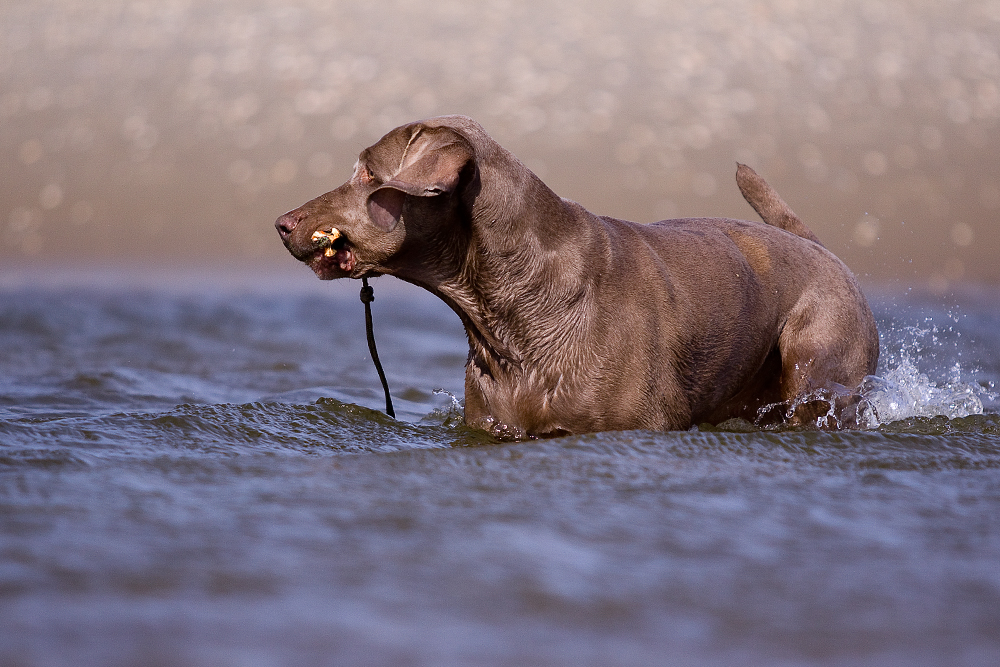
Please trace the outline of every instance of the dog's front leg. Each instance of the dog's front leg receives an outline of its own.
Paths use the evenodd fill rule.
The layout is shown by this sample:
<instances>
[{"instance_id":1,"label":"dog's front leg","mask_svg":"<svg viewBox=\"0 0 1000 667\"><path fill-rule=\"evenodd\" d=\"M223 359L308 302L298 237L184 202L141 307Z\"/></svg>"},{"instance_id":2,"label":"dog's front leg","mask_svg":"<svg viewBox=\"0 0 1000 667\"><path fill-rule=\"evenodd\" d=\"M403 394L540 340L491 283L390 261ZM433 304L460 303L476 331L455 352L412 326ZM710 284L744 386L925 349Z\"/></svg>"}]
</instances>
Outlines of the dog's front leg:
<instances>
[{"instance_id":1,"label":"dog's front leg","mask_svg":"<svg viewBox=\"0 0 1000 667\"><path fill-rule=\"evenodd\" d=\"M471 427L489 430L489 426L493 420L479 382L478 371L471 363L466 373L465 390L465 404L464 409L465 423Z\"/></svg>"},{"instance_id":2,"label":"dog's front leg","mask_svg":"<svg viewBox=\"0 0 1000 667\"><path fill-rule=\"evenodd\" d=\"M470 427L484 430L501 440L522 440L529 436L523 427L503 421L495 416L487 400L483 388L482 382L491 382L491 378L484 376L482 370L471 358L466 370L464 418L465 424Z\"/></svg>"}]
</instances>

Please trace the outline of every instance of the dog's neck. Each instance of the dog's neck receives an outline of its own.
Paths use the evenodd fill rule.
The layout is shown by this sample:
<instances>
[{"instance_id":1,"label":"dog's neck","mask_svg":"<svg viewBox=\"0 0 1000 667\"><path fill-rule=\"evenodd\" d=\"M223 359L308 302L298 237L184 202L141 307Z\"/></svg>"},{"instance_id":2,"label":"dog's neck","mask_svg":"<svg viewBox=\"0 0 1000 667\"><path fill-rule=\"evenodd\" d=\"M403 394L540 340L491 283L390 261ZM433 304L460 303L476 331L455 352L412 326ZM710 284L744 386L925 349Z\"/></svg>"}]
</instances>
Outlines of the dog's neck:
<instances>
[{"instance_id":1,"label":"dog's neck","mask_svg":"<svg viewBox=\"0 0 1000 667\"><path fill-rule=\"evenodd\" d=\"M459 315L466 329L472 355L495 375L520 375L525 367L534 367L532 356L535 350L545 350L548 357L558 354L558 348L583 335L590 321L589 290L593 279L585 252L598 242L599 234L589 232L598 221L577 204L560 198L525 168L521 187L483 193L472 208L467 232L457 235L457 241L436 256L431 272L424 266L420 276L397 275L424 287L441 298ZM519 191L528 195L515 200L508 193ZM490 188L490 179L483 178L483 189Z\"/></svg>"}]
</instances>

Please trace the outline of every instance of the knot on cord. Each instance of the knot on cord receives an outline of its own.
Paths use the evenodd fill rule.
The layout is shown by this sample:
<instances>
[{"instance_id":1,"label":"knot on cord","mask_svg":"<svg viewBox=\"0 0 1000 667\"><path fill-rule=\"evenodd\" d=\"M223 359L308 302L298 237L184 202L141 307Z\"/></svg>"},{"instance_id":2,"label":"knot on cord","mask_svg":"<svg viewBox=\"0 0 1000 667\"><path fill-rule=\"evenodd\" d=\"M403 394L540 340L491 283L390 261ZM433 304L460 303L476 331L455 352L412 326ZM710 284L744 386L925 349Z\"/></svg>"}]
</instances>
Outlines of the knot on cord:
<instances>
[{"instance_id":1,"label":"knot on cord","mask_svg":"<svg viewBox=\"0 0 1000 667\"><path fill-rule=\"evenodd\" d=\"M374 291L372 287L368 284L364 284L360 292L360 299L364 304L368 304L374 301Z\"/></svg>"}]
</instances>

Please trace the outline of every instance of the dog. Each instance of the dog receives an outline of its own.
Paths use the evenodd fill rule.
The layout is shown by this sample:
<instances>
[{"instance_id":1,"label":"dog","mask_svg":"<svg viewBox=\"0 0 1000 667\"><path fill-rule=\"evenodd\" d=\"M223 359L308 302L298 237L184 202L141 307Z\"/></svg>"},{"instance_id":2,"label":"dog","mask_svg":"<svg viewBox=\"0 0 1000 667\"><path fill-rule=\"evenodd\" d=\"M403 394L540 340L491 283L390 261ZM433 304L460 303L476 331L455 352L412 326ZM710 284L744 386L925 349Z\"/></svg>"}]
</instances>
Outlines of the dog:
<instances>
[{"instance_id":1,"label":"dog","mask_svg":"<svg viewBox=\"0 0 1000 667\"><path fill-rule=\"evenodd\" d=\"M764 223L721 218L690 218L640 224L592 214L579 204L559 197L471 118L455 114L401 125L361 152L352 177L341 186L279 217L275 225L286 248L323 280L391 275L426 289L444 301L461 319L469 340L464 407L466 424L510 440L612 430L674 430L740 418L759 424L781 422L827 426L850 425L849 408L860 400L855 388L876 369L879 339L872 312L852 272L814 236L761 176L745 165L737 165L737 185ZM334 246L316 244L316 237L340 236Z\"/></svg>"}]
</instances>

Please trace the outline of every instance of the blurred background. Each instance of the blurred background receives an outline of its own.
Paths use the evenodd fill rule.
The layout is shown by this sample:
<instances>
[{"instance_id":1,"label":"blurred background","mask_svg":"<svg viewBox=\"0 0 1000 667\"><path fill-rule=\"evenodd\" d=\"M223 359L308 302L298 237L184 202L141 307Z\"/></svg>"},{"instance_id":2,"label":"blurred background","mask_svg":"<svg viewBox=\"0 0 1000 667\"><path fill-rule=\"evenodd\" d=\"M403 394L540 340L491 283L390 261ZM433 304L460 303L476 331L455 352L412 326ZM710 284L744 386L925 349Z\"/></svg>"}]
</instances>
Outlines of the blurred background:
<instances>
[{"instance_id":1,"label":"blurred background","mask_svg":"<svg viewBox=\"0 0 1000 667\"><path fill-rule=\"evenodd\" d=\"M768 179L824 242L868 282L894 281L943 295L962 282L1000 282L1000 133L1000 0L700 0L696 2L641 0L454 0L379 2L227 0L5 0L0 7L0 266L218 266L241 272L294 265L271 226L278 215L345 181L360 150L403 122L445 113L471 114L559 193L597 212L644 222L675 216L718 215L756 219L734 185L735 162L746 162Z\"/></svg>"}]
</instances>

